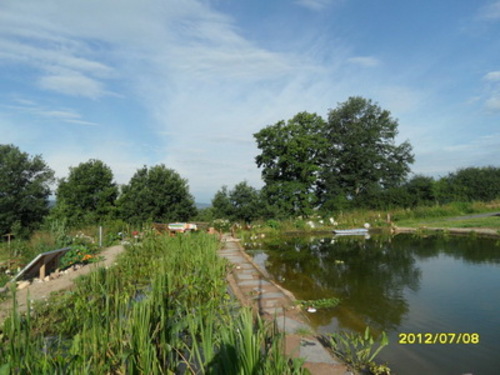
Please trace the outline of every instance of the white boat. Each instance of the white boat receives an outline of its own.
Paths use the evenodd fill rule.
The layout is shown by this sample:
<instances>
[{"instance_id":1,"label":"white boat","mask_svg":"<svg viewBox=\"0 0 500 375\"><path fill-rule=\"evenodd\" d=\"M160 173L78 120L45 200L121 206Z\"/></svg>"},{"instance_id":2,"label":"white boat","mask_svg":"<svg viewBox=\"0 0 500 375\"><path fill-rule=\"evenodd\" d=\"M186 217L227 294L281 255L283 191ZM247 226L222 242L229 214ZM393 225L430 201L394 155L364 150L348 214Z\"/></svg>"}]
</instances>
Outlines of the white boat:
<instances>
[{"instance_id":1,"label":"white boat","mask_svg":"<svg viewBox=\"0 0 500 375\"><path fill-rule=\"evenodd\" d=\"M354 228L356 229L351 229L333 230L333 233L336 235L367 235L368 233L368 229L362 228Z\"/></svg>"}]
</instances>

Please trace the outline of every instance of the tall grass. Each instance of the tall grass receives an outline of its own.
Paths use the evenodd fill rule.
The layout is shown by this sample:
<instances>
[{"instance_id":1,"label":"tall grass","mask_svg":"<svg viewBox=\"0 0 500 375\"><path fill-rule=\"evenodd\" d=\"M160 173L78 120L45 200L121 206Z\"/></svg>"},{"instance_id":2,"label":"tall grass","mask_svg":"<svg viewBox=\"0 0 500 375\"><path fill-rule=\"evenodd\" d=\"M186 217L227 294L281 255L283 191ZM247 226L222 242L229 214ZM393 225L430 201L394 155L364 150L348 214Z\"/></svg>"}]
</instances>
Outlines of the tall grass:
<instances>
[{"instance_id":1,"label":"tall grass","mask_svg":"<svg viewBox=\"0 0 500 375\"><path fill-rule=\"evenodd\" d=\"M150 235L143 242L132 246L120 257L116 266L108 269L102 268L79 280L74 290L35 305L32 314L20 315L15 309L5 322L0 340L0 366L7 366L10 373L55 374L280 374L304 374L300 361L285 358L280 344L281 336L271 327L253 316L249 311L236 309L226 292L226 261L217 256L218 243L211 237L201 234L173 238Z\"/></svg>"}]
</instances>

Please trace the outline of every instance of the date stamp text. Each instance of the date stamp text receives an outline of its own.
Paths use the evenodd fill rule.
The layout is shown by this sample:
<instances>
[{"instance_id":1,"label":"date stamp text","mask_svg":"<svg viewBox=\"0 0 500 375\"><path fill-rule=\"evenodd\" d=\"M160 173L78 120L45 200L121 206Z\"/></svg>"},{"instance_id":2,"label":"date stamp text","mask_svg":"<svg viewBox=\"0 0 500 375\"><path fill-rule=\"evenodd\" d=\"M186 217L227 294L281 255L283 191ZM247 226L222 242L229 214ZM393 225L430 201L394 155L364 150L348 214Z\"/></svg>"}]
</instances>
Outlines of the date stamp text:
<instances>
[{"instance_id":1,"label":"date stamp text","mask_svg":"<svg viewBox=\"0 0 500 375\"><path fill-rule=\"evenodd\" d=\"M479 333L398 333L398 343L401 344L460 344L479 344L480 338Z\"/></svg>"}]
</instances>

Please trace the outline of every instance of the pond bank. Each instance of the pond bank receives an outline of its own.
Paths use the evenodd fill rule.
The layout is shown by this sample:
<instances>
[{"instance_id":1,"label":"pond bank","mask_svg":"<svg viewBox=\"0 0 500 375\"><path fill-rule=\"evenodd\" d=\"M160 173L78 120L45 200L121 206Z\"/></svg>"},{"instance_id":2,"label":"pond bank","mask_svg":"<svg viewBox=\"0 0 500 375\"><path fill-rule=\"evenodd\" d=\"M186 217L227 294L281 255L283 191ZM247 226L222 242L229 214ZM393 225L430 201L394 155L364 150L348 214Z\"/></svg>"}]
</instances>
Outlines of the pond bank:
<instances>
[{"instance_id":1,"label":"pond bank","mask_svg":"<svg viewBox=\"0 0 500 375\"><path fill-rule=\"evenodd\" d=\"M223 239L223 246L219 253L223 257L230 261L234 266L227 278L232 291L242 305L254 307L264 319L275 319L279 328L286 333L285 341L287 354L296 357L301 357L306 360L305 367L313 374L321 375L326 374L341 375L350 374L346 367L339 359L332 357L313 334L305 336L297 333L304 332L313 332L307 322L307 318L294 304L295 298L293 294L279 286L270 279L264 270L260 269L244 251L238 240L226 234Z\"/></svg>"},{"instance_id":2,"label":"pond bank","mask_svg":"<svg viewBox=\"0 0 500 375\"><path fill-rule=\"evenodd\" d=\"M500 238L500 234L498 230L486 228L452 228L430 227L425 227L425 226L417 228L411 227L399 227L395 226L392 230L393 234L406 233L436 232L447 233L455 235L467 235L474 234L489 238Z\"/></svg>"}]
</instances>

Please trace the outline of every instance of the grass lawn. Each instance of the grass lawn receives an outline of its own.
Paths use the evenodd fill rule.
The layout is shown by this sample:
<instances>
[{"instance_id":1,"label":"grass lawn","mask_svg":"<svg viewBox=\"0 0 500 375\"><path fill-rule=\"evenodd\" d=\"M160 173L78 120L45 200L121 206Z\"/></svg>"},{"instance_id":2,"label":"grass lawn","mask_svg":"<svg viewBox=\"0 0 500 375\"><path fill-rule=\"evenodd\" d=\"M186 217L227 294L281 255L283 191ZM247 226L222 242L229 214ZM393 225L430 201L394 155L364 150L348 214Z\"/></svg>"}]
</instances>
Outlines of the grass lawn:
<instances>
[{"instance_id":1,"label":"grass lawn","mask_svg":"<svg viewBox=\"0 0 500 375\"><path fill-rule=\"evenodd\" d=\"M500 230L500 216L489 216L485 217L475 217L460 219L448 217L421 219L413 219L403 220L396 222L396 225L402 227L425 227L452 228L485 228L497 230Z\"/></svg>"}]
</instances>

